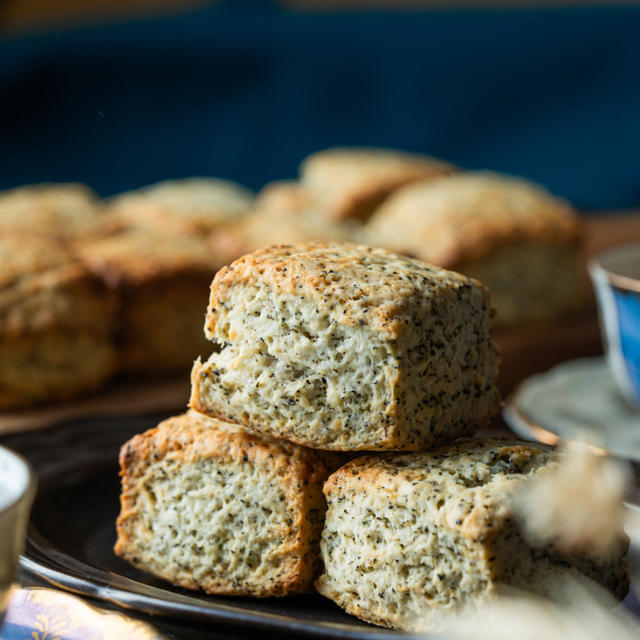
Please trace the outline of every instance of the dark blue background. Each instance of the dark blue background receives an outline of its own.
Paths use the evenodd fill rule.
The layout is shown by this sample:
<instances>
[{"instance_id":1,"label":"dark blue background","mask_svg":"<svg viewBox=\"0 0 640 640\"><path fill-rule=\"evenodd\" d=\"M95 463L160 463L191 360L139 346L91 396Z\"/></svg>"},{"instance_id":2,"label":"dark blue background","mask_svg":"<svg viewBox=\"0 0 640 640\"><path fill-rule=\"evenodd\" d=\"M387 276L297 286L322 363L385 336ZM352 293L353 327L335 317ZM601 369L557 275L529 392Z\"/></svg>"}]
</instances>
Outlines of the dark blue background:
<instances>
[{"instance_id":1,"label":"dark blue background","mask_svg":"<svg viewBox=\"0 0 640 640\"><path fill-rule=\"evenodd\" d=\"M227 177L257 188L269 180L293 176L300 159L311 151L328 146L360 144L388 146L432 153L470 168L490 168L528 176L587 209L640 206L640 7L543 9L340 12L291 12L261 2L229 2L187 14L6 39L0 42L0 188L44 180L82 180L105 195L165 178L204 174Z\"/></svg>"}]
</instances>

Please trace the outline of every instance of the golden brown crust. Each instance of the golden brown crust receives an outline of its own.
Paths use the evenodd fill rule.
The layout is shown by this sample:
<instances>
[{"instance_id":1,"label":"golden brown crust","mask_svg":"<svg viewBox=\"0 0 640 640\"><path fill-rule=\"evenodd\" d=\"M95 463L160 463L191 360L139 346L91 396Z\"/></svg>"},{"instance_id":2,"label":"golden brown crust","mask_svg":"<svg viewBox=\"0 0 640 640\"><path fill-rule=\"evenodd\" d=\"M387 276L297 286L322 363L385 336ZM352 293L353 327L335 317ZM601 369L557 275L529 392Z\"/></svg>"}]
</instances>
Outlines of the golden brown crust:
<instances>
[{"instance_id":1,"label":"golden brown crust","mask_svg":"<svg viewBox=\"0 0 640 640\"><path fill-rule=\"evenodd\" d=\"M387 251L349 244L303 243L275 246L247 255L221 270L214 278L205 329L207 337L223 347L204 363L197 361L193 368L190 406L204 413L322 450L422 450L470 433L488 421L501 405L495 383L498 355L489 335L491 315L488 293L479 282Z\"/></svg>"},{"instance_id":2,"label":"golden brown crust","mask_svg":"<svg viewBox=\"0 0 640 640\"><path fill-rule=\"evenodd\" d=\"M416 180L424 180L448 174L455 170L452 165L428 156L378 148L335 148L315 153L304 160L300 167L301 183L313 196L328 215L335 220L352 219L366 219L383 200L396 189Z\"/></svg>"},{"instance_id":3,"label":"golden brown crust","mask_svg":"<svg viewBox=\"0 0 640 640\"><path fill-rule=\"evenodd\" d=\"M136 544L132 528L138 510L139 482L148 471L148 466L170 458L176 470L180 465L215 459L221 468L242 461L260 469L270 469L276 472L287 502L279 506L287 526L280 531L284 538L279 550L283 561L278 574L262 584L239 585L224 575L213 576L209 581L198 581L186 576L162 575L186 588L202 588L209 593L232 595L251 595L256 597L281 596L296 592L309 590L312 580L318 569L318 544L325 506L321 491L322 482L343 461L342 457L327 455L267 436L249 433L239 426L211 419L192 411L164 421L155 428L134 437L122 447L119 458L123 485L121 497L121 511L117 521L118 538L115 548L117 554L136 564Z\"/></svg>"},{"instance_id":4,"label":"golden brown crust","mask_svg":"<svg viewBox=\"0 0 640 640\"><path fill-rule=\"evenodd\" d=\"M428 481L433 493L429 498L447 497L448 502L438 513L438 518L451 529L472 540L488 540L497 534L501 520L509 515L503 508L505 488L520 481L526 474L535 473L538 469L555 462L555 450L551 446L512 439L476 438L459 441L450 446L419 454L390 454L360 457L346 464L328 478L323 490L327 498L339 494L345 482L350 483L355 479L363 486L377 487L382 486L393 496L405 485Z\"/></svg>"},{"instance_id":5,"label":"golden brown crust","mask_svg":"<svg viewBox=\"0 0 640 640\"><path fill-rule=\"evenodd\" d=\"M191 410L183 414L166 419L156 427L134 437L122 447L119 460L124 473L134 476L144 469L144 462L162 457L173 451L187 451L183 460L215 456L224 461L244 459L254 463L271 463L293 471L311 482L324 477L345 459L341 456L319 452L288 441L263 434L250 432L238 425L211 418Z\"/></svg>"},{"instance_id":6,"label":"golden brown crust","mask_svg":"<svg viewBox=\"0 0 640 640\"><path fill-rule=\"evenodd\" d=\"M358 325L364 321L378 330L396 336L407 324L404 314L411 312L403 307L404 301L413 296L419 283L424 279L424 284L453 283L461 286L471 281L464 276L408 258L401 257L390 251L347 243L327 243L306 242L293 245L273 245L246 255L220 270L213 280L205 330L208 336L213 336L220 308L224 308L225 298L230 290L249 286L266 285L274 290L306 296L323 308L328 306L331 314L346 324ZM383 271L385 278L370 277L368 273L373 266ZM473 280L474 286L487 293L481 283Z\"/></svg>"}]
</instances>

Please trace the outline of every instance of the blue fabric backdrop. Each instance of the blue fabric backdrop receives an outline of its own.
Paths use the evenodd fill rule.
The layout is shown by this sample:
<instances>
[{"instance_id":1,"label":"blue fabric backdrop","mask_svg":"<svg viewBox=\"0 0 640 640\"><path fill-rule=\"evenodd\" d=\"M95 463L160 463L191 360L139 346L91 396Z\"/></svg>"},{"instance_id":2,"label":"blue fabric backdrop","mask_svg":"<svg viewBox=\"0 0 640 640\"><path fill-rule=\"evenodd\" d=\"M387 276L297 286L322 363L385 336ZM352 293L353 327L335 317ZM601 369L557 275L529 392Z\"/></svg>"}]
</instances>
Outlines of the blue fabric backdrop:
<instances>
[{"instance_id":1,"label":"blue fabric backdrop","mask_svg":"<svg viewBox=\"0 0 640 640\"><path fill-rule=\"evenodd\" d=\"M186 14L6 39L0 41L0 188L44 180L82 180L104 195L165 178L203 174L224 176L257 188L267 181L294 175L298 161L310 151L333 145L382 145L432 153L470 168L491 168L531 177L587 209L640 206L640 7L542 9L339 12L290 12L265 2L235 1Z\"/></svg>"}]
</instances>

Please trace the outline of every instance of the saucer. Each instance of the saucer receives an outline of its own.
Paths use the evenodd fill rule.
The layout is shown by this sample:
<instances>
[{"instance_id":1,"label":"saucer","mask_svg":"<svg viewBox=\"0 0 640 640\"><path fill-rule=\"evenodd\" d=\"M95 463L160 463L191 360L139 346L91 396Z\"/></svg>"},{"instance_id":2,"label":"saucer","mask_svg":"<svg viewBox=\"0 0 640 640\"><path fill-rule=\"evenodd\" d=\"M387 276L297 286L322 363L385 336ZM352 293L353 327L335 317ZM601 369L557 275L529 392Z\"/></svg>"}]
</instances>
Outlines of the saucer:
<instances>
[{"instance_id":1,"label":"saucer","mask_svg":"<svg viewBox=\"0 0 640 640\"><path fill-rule=\"evenodd\" d=\"M574 360L559 365L542 374L535 375L525 380L507 400L503 412L504 419L515 432L524 437L554 444L560 440L572 441L579 440L598 448L607 450L616 456L640 462L640 410L631 406L619 392L605 359L601 357Z\"/></svg>"}]
</instances>

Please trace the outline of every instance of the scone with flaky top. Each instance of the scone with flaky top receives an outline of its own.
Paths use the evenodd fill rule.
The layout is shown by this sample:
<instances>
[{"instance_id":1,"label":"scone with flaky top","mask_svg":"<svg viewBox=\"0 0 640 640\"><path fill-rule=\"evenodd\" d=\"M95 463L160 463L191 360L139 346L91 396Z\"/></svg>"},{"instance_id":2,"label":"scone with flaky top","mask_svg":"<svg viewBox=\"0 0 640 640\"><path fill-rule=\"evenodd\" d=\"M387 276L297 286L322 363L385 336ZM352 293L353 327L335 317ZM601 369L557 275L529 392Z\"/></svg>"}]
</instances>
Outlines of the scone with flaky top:
<instances>
[{"instance_id":1,"label":"scone with flaky top","mask_svg":"<svg viewBox=\"0 0 640 640\"><path fill-rule=\"evenodd\" d=\"M568 551L524 539L511 499L517 490L556 467L555 453L549 446L512 440L476 439L424 453L361 457L347 464L329 477L324 489L328 507L321 545L324 573L315 583L318 591L354 615L375 624L414 631L425 630L446 621L445 616L464 612L468 607L477 607L506 585L553 596L567 573L593 579L621 600L629 588L628 539L621 530L615 547L603 555L584 549Z\"/></svg>"},{"instance_id":2,"label":"scone with flaky top","mask_svg":"<svg viewBox=\"0 0 640 640\"><path fill-rule=\"evenodd\" d=\"M421 450L472 432L477 426L486 424L499 408L500 400L495 384L498 367L497 349L489 336L491 307L487 290L473 279L389 252L351 244L302 243L298 245L269 247L244 257L219 271L213 282L205 329L206 336L222 348L206 361L193 364L191 407L201 412L312 447L339 450Z\"/></svg>"},{"instance_id":3,"label":"scone with flaky top","mask_svg":"<svg viewBox=\"0 0 640 640\"><path fill-rule=\"evenodd\" d=\"M77 261L67 248L49 238L14 234L0 233L0 410L69 398L99 386L112 374L115 368L115 350L112 344L114 321L112 300L104 284Z\"/></svg>"},{"instance_id":4,"label":"scone with flaky top","mask_svg":"<svg viewBox=\"0 0 640 640\"><path fill-rule=\"evenodd\" d=\"M497 310L496 325L511 326L583 310L587 299L584 272L581 256L582 223L569 203L552 195L540 186L523 179L486 172L470 172L426 182L418 182L399 190L378 209L367 225L366 238L369 243L401 252L466 274L480 280L491 290L493 303Z\"/></svg>"},{"instance_id":5,"label":"scone with flaky top","mask_svg":"<svg viewBox=\"0 0 640 640\"><path fill-rule=\"evenodd\" d=\"M20 233L65 239L89 237L102 234L107 227L97 196L87 186L71 183L41 183L0 192L0 235L11 233Z\"/></svg>"},{"instance_id":6,"label":"scone with flaky top","mask_svg":"<svg viewBox=\"0 0 640 640\"><path fill-rule=\"evenodd\" d=\"M185 588L200 589L212 594L246 595L255 597L280 596L311 589L312 581L319 571L319 542L326 505L322 492L323 481L342 461L339 456L310 450L288 442L248 432L242 428L192 412L163 421L157 428L136 436L122 447L120 457L122 483L121 510L117 523L118 537L114 551L139 568Z\"/></svg>"},{"instance_id":7,"label":"scone with flaky top","mask_svg":"<svg viewBox=\"0 0 640 640\"><path fill-rule=\"evenodd\" d=\"M125 227L145 228L167 233L206 235L222 224L234 219L249 211L253 203L253 194L243 187L233 182L216 178L186 178L179 180L171 180L162 182L116 196L110 202L109 211L110 217Z\"/></svg>"},{"instance_id":8,"label":"scone with flaky top","mask_svg":"<svg viewBox=\"0 0 640 640\"><path fill-rule=\"evenodd\" d=\"M207 305L207 290L213 276L221 264L205 242L200 237L161 233L140 229L134 229L80 245L77 249L85 264L112 289L118 304L117 340L121 370L127 373L158 375L189 370L194 359L210 349L202 333L202 326Z\"/></svg>"},{"instance_id":9,"label":"scone with flaky top","mask_svg":"<svg viewBox=\"0 0 640 640\"><path fill-rule=\"evenodd\" d=\"M319 208L334 220L353 219L364 220L396 189L416 180L425 180L451 173L455 170L453 166L443 161L425 155L408 153L389 149L351 147L353 148L334 148L314 153L304 160L300 168L300 183L309 194L317 201Z\"/></svg>"}]
</instances>

